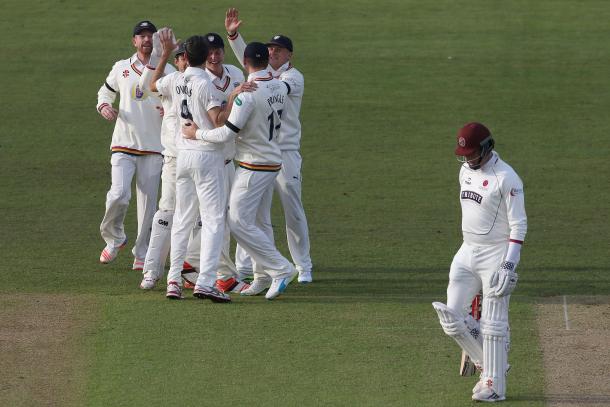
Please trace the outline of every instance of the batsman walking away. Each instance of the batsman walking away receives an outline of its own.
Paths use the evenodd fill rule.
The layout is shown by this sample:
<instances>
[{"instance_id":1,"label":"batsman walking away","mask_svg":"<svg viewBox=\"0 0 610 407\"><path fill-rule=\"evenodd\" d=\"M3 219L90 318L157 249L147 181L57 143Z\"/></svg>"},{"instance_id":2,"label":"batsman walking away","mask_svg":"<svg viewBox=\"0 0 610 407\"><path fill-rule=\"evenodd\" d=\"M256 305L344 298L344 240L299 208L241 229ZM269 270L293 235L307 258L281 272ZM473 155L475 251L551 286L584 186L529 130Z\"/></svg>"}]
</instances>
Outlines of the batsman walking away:
<instances>
[{"instance_id":1,"label":"batsman walking away","mask_svg":"<svg viewBox=\"0 0 610 407\"><path fill-rule=\"evenodd\" d=\"M527 218L525 213L523 183L515 171L494 150L494 140L488 128L479 123L469 123L459 130L455 153L463 163L459 176L463 242L451 264L447 294L447 305L436 301L432 305L438 314L442 328L447 335L453 338L481 372L480 379L473 388L472 399L476 401L493 402L505 400L507 387L506 376L509 369L508 356L510 345L510 333L508 317L510 296L516 285L518 277L516 269L519 262L521 249L527 230ZM473 298L482 289L482 312L480 322L468 313Z\"/></svg>"}]
</instances>

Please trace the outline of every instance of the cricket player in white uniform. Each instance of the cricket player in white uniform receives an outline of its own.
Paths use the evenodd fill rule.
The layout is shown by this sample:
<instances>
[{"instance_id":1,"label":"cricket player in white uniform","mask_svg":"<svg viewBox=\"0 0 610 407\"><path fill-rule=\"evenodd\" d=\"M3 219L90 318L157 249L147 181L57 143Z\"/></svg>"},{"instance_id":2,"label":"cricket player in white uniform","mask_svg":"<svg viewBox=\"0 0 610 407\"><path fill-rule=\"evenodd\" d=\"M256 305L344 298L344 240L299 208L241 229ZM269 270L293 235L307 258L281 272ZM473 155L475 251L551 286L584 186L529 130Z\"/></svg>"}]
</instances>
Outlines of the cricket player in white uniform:
<instances>
[{"instance_id":1,"label":"cricket player in white uniform","mask_svg":"<svg viewBox=\"0 0 610 407\"><path fill-rule=\"evenodd\" d=\"M492 402L504 400L506 395L506 374L508 369L509 329L508 312L510 295L516 285L518 277L516 269L520 259L520 253L527 229L527 220L524 204L523 184L516 172L493 151L494 141L488 129L480 123L469 123L458 132L456 155L463 158L464 163L461 168L459 176L462 219L463 243L453 260L450 270L446 305L439 302L433 303L445 333L453 338L458 344L482 370L480 380L474 388L472 397L474 401ZM482 288L483 296L482 313L479 325L467 312L473 298Z\"/></svg>"},{"instance_id":2,"label":"cricket player in white uniform","mask_svg":"<svg viewBox=\"0 0 610 407\"><path fill-rule=\"evenodd\" d=\"M181 275L190 233L195 223L198 209L202 223L201 238L201 251L199 273L193 293L195 297L203 299L207 298L215 302L230 302L230 297L215 287L217 265L222 247L225 226L226 204L224 186L224 153L222 144L177 138L178 155L176 189L176 206L171 235L171 266L168 273L166 297L172 299L182 299L182 280ZM192 35L185 43L185 55L189 65L177 86L184 95L181 104L181 116L184 124L191 124L206 130L212 130L215 126L221 104L221 99L204 68L208 53L205 37Z\"/></svg>"},{"instance_id":3,"label":"cricket player in white uniform","mask_svg":"<svg viewBox=\"0 0 610 407\"><path fill-rule=\"evenodd\" d=\"M244 75L240 69L232 65L224 64L224 40L216 33L209 33L205 35L209 51L206 63L206 70L213 84L222 98L222 108L218 118L218 123L224 123L230 114L234 98L242 92L256 89L256 83L244 82ZM224 243L219 262L216 285L221 291L238 293L250 286L238 278L237 270L230 256L230 231L227 223L225 230ZM228 207L229 195L235 172L233 161L236 149L235 142L228 142L224 144L225 156L225 182L226 202ZM190 249L186 261L190 264L198 264L198 252Z\"/></svg>"},{"instance_id":4,"label":"cricket player in white uniform","mask_svg":"<svg viewBox=\"0 0 610 407\"><path fill-rule=\"evenodd\" d=\"M177 47L173 63L178 67L178 71L163 75L169 58L176 47L171 29L162 29L153 36L154 47L151 59L140 79L140 85L142 89L149 89L160 94L163 105L164 113L161 132L161 141L164 146L161 191L158 210L153 217L151 236L143 270L143 278L139 288L146 289L152 289L163 274L165 262L169 252L172 226L175 206L176 186L176 168L177 156L176 139L180 134L180 124L179 117L182 98L176 85L188 65L184 55L184 44Z\"/></svg>"},{"instance_id":5,"label":"cricket player in white uniform","mask_svg":"<svg viewBox=\"0 0 610 407\"><path fill-rule=\"evenodd\" d=\"M289 87L273 77L266 69L269 56L267 48L263 43L252 42L244 50L244 65L249 73L248 80L257 82L258 87L254 92L241 94L236 98L230 115L224 126L211 131L182 127L185 137L195 138L209 142L223 143L237 139L237 148L236 159L239 164L230 195L229 214L229 222L233 235L239 244L252 256L256 264L262 268L272 279L269 289L265 297L270 300L279 296L298 273L292 264L278 252L273 241L261 228L257 221L261 212L270 212L270 205L264 202L263 197L275 180L282 164L281 151L276 140L281 123L278 111L283 110Z\"/></svg>"},{"instance_id":6,"label":"cricket player in white uniform","mask_svg":"<svg viewBox=\"0 0 610 407\"><path fill-rule=\"evenodd\" d=\"M270 57L268 69L274 77L286 83L291 89L281 114L282 122L278 141L282 154L282 168L275 182L275 188L280 198L285 216L287 240L290 253L299 273L298 281L302 283L312 282L312 263L310 255L310 244L307 220L301 199L302 183L302 177L301 173L302 161L300 153L301 125L299 118L304 88L304 77L291 63L293 48L292 42L288 37L281 35L274 35L267 44ZM227 11L225 22L225 27L229 35L229 42L237 58L241 63L246 43L237 31L241 23L236 9L232 8ZM238 247L236 254L236 261L238 269L242 272L252 268L250 261ZM264 276L260 276L254 278L269 278Z\"/></svg>"},{"instance_id":7,"label":"cricket player in white uniform","mask_svg":"<svg viewBox=\"0 0 610 407\"><path fill-rule=\"evenodd\" d=\"M160 141L162 103L157 95L139 88L140 76L149 60L152 49L152 36L157 28L149 21L141 21L134 28L132 42L137 51L131 58L116 62L98 93L97 111L107 120L116 121L111 144L112 184L106 199L106 211L99 229L106 245L100 256L100 263L110 263L117 257L119 250L126 245L127 239L124 229L124 220L131 196L131 185L134 174L136 175L138 233L132 252L134 256L133 270L142 270L149 241L153 216L156 210L159 182L162 164L161 152L163 148ZM118 111L112 107L118 92L121 96ZM168 73L173 69L168 67Z\"/></svg>"}]
</instances>

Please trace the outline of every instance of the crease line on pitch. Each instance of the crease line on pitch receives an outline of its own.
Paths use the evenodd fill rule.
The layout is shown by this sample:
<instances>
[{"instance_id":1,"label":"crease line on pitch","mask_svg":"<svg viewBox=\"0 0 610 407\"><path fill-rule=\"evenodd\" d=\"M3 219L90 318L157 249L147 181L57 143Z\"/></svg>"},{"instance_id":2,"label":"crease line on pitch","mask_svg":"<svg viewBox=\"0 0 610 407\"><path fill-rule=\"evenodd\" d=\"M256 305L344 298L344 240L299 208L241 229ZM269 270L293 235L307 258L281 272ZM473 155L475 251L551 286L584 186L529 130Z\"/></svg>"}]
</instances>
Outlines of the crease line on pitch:
<instances>
[{"instance_id":1,"label":"crease line on pitch","mask_svg":"<svg viewBox=\"0 0 610 407\"><path fill-rule=\"evenodd\" d=\"M568 315L567 302L567 298L564 294L563 299L563 304L564 316L565 328L566 330L570 330L570 325Z\"/></svg>"}]
</instances>

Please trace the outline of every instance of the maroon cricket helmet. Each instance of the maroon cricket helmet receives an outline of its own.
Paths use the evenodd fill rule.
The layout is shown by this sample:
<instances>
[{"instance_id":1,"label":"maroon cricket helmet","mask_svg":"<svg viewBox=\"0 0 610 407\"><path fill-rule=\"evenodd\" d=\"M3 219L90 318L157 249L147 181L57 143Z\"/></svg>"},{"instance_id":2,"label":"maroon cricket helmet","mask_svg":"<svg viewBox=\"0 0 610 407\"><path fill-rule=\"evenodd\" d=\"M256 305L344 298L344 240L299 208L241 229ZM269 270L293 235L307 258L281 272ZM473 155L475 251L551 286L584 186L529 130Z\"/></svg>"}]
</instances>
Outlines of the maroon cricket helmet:
<instances>
[{"instance_id":1,"label":"maroon cricket helmet","mask_svg":"<svg viewBox=\"0 0 610 407\"><path fill-rule=\"evenodd\" d=\"M455 155L462 156L468 156L480 151L481 151L482 147L486 145L491 138L491 134L488 128L480 123L472 122L463 126L459 131L457 137L457 145L455 151Z\"/></svg>"}]
</instances>

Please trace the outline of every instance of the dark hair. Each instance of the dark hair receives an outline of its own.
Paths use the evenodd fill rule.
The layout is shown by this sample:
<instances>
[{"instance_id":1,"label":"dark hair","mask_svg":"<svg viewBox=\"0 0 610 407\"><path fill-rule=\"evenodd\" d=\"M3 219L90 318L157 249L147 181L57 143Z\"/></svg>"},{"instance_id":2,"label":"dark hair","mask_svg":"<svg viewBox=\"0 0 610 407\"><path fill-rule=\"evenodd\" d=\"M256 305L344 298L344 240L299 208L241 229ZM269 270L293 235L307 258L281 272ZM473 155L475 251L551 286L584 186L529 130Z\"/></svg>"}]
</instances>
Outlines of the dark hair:
<instances>
[{"instance_id":1,"label":"dark hair","mask_svg":"<svg viewBox=\"0 0 610 407\"><path fill-rule=\"evenodd\" d=\"M199 66L204 64L208 56L208 48L207 43L205 37L199 35L195 35L188 38L185 42L185 53L189 62L189 66Z\"/></svg>"},{"instance_id":2,"label":"dark hair","mask_svg":"<svg viewBox=\"0 0 610 407\"><path fill-rule=\"evenodd\" d=\"M258 59L245 57L244 59L247 60L249 65L254 68L260 68L265 69L268 65L269 58L264 58Z\"/></svg>"}]
</instances>

